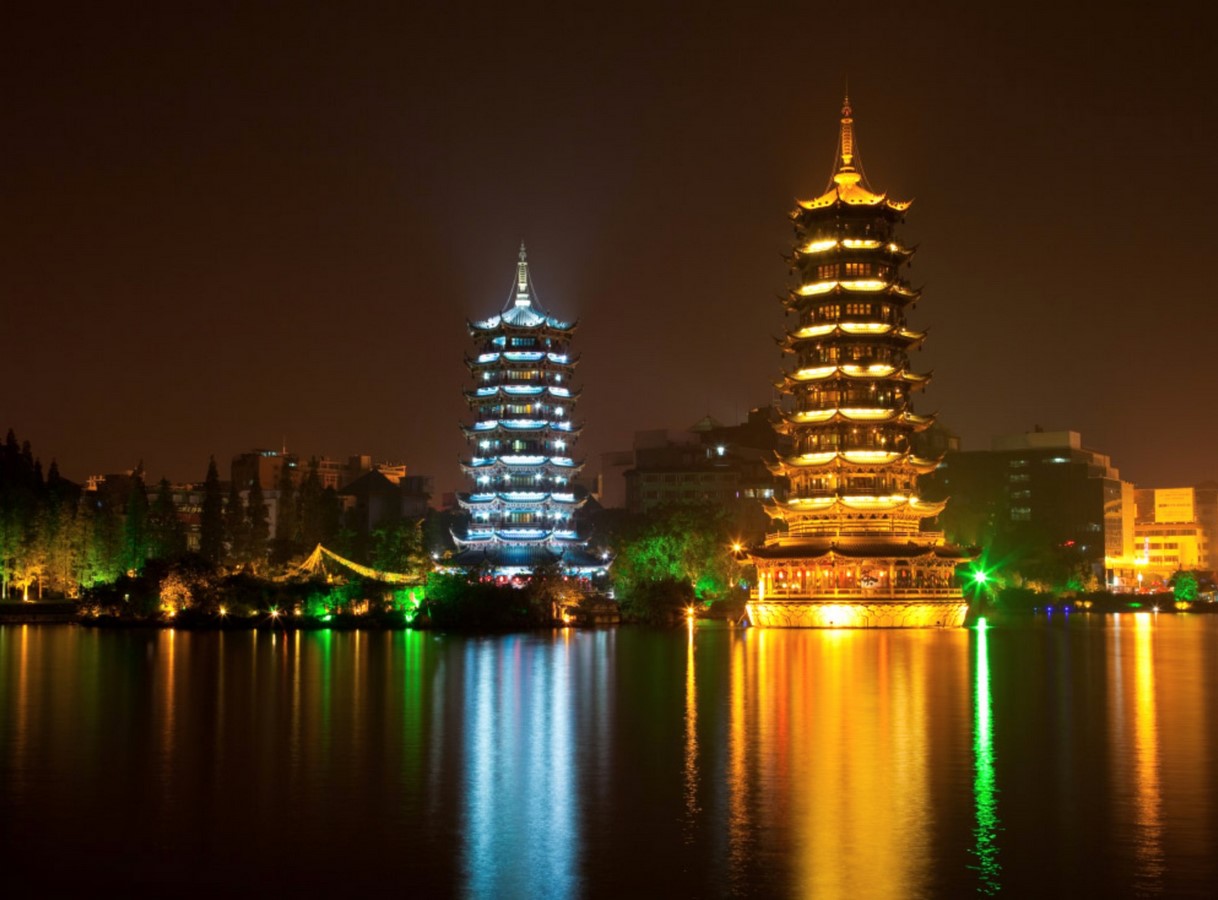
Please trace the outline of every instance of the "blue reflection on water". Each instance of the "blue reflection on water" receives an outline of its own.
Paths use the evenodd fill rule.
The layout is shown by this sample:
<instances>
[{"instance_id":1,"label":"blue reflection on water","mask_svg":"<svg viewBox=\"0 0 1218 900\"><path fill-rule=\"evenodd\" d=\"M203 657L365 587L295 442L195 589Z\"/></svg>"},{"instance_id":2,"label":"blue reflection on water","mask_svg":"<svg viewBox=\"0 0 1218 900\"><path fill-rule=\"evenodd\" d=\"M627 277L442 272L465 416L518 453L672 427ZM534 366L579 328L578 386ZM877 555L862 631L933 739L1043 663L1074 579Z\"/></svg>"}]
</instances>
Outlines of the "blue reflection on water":
<instances>
[{"instance_id":1,"label":"blue reflection on water","mask_svg":"<svg viewBox=\"0 0 1218 900\"><path fill-rule=\"evenodd\" d=\"M465 650L463 816L465 893L477 897L569 896L579 893L580 838L572 707L576 700L570 678L571 648L522 637L490 641L471 641Z\"/></svg>"}]
</instances>

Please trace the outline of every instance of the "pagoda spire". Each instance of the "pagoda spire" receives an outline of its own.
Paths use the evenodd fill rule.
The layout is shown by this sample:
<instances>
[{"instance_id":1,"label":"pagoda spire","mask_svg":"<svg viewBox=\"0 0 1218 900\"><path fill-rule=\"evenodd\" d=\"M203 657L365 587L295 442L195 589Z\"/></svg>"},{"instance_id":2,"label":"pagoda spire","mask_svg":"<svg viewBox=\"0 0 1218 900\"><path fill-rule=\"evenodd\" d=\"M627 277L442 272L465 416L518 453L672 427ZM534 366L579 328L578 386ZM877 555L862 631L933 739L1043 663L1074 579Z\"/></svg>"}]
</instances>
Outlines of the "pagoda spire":
<instances>
[{"instance_id":1,"label":"pagoda spire","mask_svg":"<svg viewBox=\"0 0 1218 900\"><path fill-rule=\"evenodd\" d=\"M840 186L845 187L858 183L861 179L861 175L854 165L855 151L855 141L853 125L852 109L847 91L844 96L840 122L839 139L839 159L836 164L832 180Z\"/></svg>"},{"instance_id":2,"label":"pagoda spire","mask_svg":"<svg viewBox=\"0 0 1218 900\"><path fill-rule=\"evenodd\" d=\"M522 239L518 255L515 301L515 306L527 306L531 303L526 245Z\"/></svg>"}]
</instances>

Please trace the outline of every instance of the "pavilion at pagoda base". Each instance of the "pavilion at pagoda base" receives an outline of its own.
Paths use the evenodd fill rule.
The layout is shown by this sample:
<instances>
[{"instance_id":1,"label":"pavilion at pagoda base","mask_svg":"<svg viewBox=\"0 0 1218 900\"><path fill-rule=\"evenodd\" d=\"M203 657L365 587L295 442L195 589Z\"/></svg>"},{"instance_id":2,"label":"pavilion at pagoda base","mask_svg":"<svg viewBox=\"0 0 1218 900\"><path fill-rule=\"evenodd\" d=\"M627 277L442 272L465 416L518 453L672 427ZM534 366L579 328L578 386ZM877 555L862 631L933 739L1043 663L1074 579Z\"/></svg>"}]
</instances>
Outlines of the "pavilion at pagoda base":
<instances>
[{"instance_id":1,"label":"pavilion at pagoda base","mask_svg":"<svg viewBox=\"0 0 1218 900\"><path fill-rule=\"evenodd\" d=\"M906 536L852 535L796 536L772 534L767 544L748 553L758 572L758 585L747 607L750 623L759 627L854 628L912 628L961 627L969 609L955 575L958 564L973 558L973 552L945 543L940 533L924 532Z\"/></svg>"},{"instance_id":2,"label":"pavilion at pagoda base","mask_svg":"<svg viewBox=\"0 0 1218 900\"><path fill-rule=\"evenodd\" d=\"M748 602L747 607L749 622L755 626L777 628L914 628L959 627L963 625L968 611L968 603L962 598L924 598L903 596L898 598L872 598L849 600L841 598L771 599Z\"/></svg>"}]
</instances>

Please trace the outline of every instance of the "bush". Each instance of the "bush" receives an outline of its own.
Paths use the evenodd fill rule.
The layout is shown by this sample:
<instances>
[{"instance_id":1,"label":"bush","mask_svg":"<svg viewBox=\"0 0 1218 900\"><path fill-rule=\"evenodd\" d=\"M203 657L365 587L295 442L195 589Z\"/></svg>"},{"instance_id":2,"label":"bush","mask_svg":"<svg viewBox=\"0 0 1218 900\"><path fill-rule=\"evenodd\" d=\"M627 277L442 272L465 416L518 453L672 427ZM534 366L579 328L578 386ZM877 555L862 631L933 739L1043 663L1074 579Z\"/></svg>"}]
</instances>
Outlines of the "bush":
<instances>
[{"instance_id":1,"label":"bush","mask_svg":"<svg viewBox=\"0 0 1218 900\"><path fill-rule=\"evenodd\" d=\"M689 582L682 579L670 578L636 583L631 586L627 595L622 598L622 615L624 620L639 623L664 625L678 623L683 619L688 608L695 603L695 592Z\"/></svg>"}]
</instances>

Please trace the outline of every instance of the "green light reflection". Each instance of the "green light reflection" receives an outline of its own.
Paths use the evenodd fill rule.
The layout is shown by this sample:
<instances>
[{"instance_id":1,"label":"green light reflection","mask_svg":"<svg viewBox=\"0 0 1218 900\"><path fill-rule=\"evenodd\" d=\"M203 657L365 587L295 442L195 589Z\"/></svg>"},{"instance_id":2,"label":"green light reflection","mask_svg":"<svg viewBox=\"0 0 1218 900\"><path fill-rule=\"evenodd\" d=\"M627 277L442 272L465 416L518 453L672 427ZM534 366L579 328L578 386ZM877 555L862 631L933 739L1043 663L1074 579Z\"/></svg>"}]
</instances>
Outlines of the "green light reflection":
<instances>
[{"instance_id":1,"label":"green light reflection","mask_svg":"<svg viewBox=\"0 0 1218 900\"><path fill-rule=\"evenodd\" d=\"M1000 826L997 810L997 792L994 763L992 723L992 707L987 642L987 624L985 618L980 618L975 629L974 742L974 760L975 844L972 852L976 859L974 867L979 875L979 894L992 895L999 893L1001 868L998 858L997 836Z\"/></svg>"}]
</instances>

